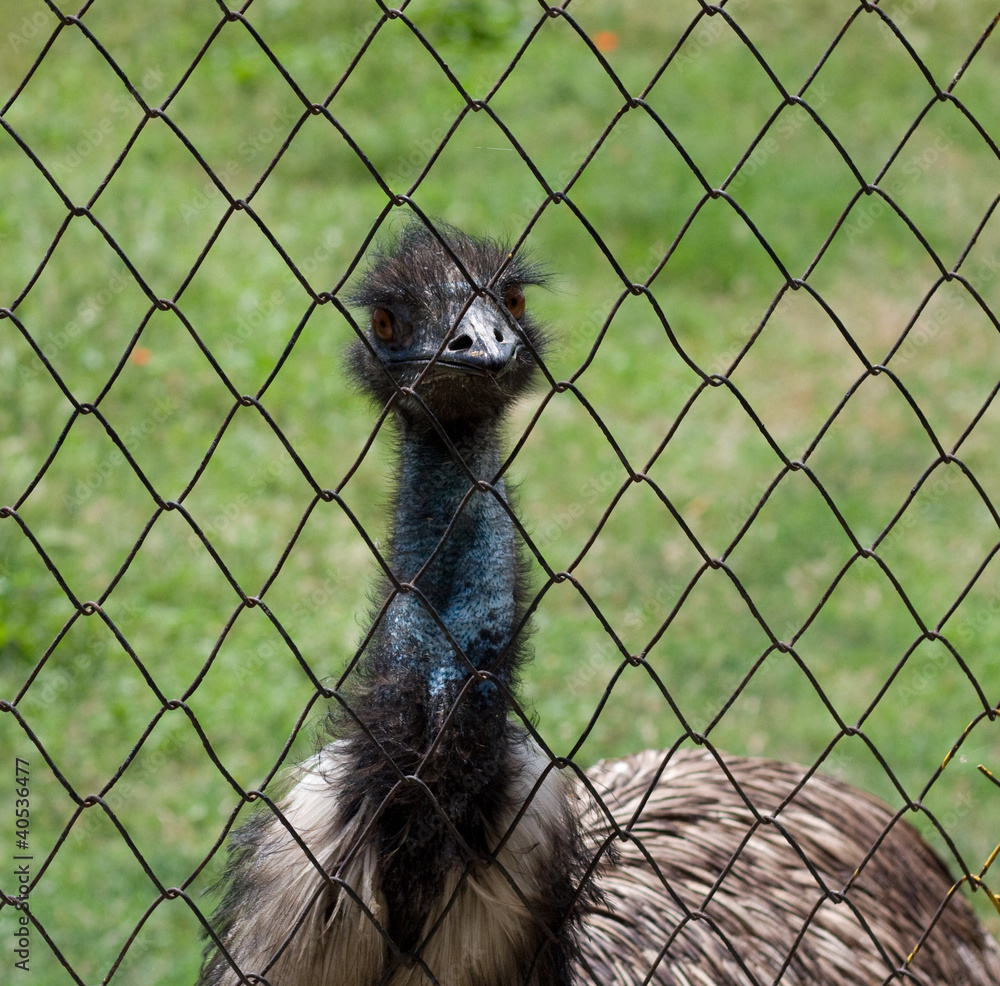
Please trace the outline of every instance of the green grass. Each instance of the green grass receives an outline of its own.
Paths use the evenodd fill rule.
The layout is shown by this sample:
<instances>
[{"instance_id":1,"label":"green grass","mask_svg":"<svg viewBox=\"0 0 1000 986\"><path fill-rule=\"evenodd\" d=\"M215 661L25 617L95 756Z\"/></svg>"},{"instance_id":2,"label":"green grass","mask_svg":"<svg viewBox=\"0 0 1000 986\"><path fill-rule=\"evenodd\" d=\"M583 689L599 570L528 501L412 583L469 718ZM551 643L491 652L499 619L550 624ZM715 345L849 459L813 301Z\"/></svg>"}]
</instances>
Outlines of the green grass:
<instances>
[{"instance_id":1,"label":"green grass","mask_svg":"<svg viewBox=\"0 0 1000 986\"><path fill-rule=\"evenodd\" d=\"M421 171L464 107L436 61L400 20L386 23L328 107L392 190L462 228L516 237L537 214L527 245L553 269L553 290L531 295L555 337L547 368L576 390L537 393L516 415L515 436L545 406L511 466L526 527L547 567L575 575L544 592L524 699L548 744L582 763L680 739L684 722L722 748L813 763L846 725L858 724L912 799L918 796L971 719L1000 700L1000 578L994 561L976 575L999 536L988 502L1000 504L999 419L991 403L966 435L1000 377L1000 225L991 217L960 267L986 308L956 282L937 291L887 364L893 372L866 378L828 428L827 420L865 372L861 358L883 363L938 277L927 251L877 194L860 199L815 268L813 260L858 188L849 166L803 107L785 106L739 172L731 173L782 98L755 58L720 17L702 20L654 86L650 81L699 8L634 2L570 7L583 33L613 32L618 46L604 54L630 93L647 101L623 116L567 193L631 281L645 281L672 250L651 288L674 341L647 297L633 297L569 205L553 203L489 112L468 112L424 178ZM100 187L144 116L113 70L77 28L64 29L4 117L76 204L94 215L69 221L30 291L24 292L67 218L66 205L7 133L0 133L0 293L78 402L97 402L100 414L72 415L71 403L10 319L0 321L0 500L18 510L0 523L0 697L18 707L0 717L0 749L32 764L33 913L83 983L102 982L149 907L113 983L193 982L199 961L197 909L222 863L217 855L177 899L161 900L158 888L184 885L218 840L242 789L261 785L294 735L288 761L307 754L322 709L310 677L332 683L358 645L375 561L352 521L335 502L315 505L312 484L255 407L237 408L195 484L188 488L241 394L256 394L286 356L260 401L316 485L337 489L376 545L385 533L391 438L382 432L356 469L373 417L345 380L339 359L354 330L330 303L317 306L265 234L264 225L316 294L343 282L388 198L325 115L307 116L262 186L260 179L303 113L296 95L244 26L228 23L164 112L248 211L233 212L190 281L186 278L228 210L226 199L164 119L147 119L104 189ZM489 105L553 189L564 189L624 101L578 33L560 17L545 22ZM803 95L871 182L932 94L925 79L874 14L860 16ZM995 198L1000 162L955 104L936 104L880 180L951 269ZM95 4L82 19L149 103L163 104L219 20L215 6L175 0L148 10ZM310 101L325 101L380 16L375 4L253 4L246 16ZM406 11L474 99L486 97L533 25L531 5L416 1ZM924 799L973 873L997 846L999 793L975 767L1000 768L998 725L981 721ZM790 92L799 90L854 6L730 4L730 12ZM949 83L995 11L981 3L886 5L941 86ZM3 27L0 100L14 93L56 24L40 5L23 2ZM900 795L863 738L839 739L824 768L900 805ZM991 37L954 90L995 142L999 136ZM789 273L815 290L782 291L784 275L732 203L711 199L661 126L662 122L713 189L723 184ZM149 487L165 500L181 499L244 594L262 597L294 650L260 607L249 609L178 509L159 513ZM40 983L74 982L38 934L30 961ZM959 464L937 464L889 534L881 536L938 455L906 394ZM25 530L36 540L77 601L105 599L102 616L77 613ZM623 655L595 612L646 666L626 667L591 722ZM595 414L642 483L628 484L596 539L590 538L629 476ZM862 547L879 539L878 562L853 558L856 549L821 489ZM810 468L785 474L757 513L758 501L784 471L783 456ZM13 818L11 782L2 783L0 817ZM706 388L688 361L729 381ZM150 297L176 299L177 310L150 314ZM769 633L795 645L795 657L770 648ZM76 799L103 793L103 802L78 814ZM116 372L140 324L139 350ZM980 913L998 929L997 915L979 893ZM135 467L122 456L106 428L126 443ZM922 640L921 622L951 644ZM957 868L941 834L923 827ZM123 250L137 279L95 223ZM26 494L59 439L59 452Z\"/></svg>"}]
</instances>

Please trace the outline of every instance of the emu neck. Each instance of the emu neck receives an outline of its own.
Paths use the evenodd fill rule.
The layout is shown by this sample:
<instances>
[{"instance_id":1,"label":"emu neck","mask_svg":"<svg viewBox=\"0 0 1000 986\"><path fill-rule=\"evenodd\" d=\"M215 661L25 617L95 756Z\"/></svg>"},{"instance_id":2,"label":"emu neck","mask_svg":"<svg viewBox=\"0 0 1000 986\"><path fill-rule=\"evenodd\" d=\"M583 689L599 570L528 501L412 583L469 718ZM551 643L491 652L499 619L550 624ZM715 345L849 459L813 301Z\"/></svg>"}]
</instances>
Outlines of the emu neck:
<instances>
[{"instance_id":1,"label":"emu neck","mask_svg":"<svg viewBox=\"0 0 1000 986\"><path fill-rule=\"evenodd\" d=\"M404 950L416 948L450 875L472 861L488 858L497 820L510 806L509 787L516 772L506 687L514 683L519 650L514 639L522 609L516 542L500 479L489 489L477 489L477 482L493 483L499 468L496 426L454 434L452 449L436 435L402 429L396 504L387 560L400 589L385 582L388 601L372 633L350 695L351 720L344 732L350 764L346 771L339 823L346 824L360 809L378 814L372 836L382 862L379 876L391 938ZM402 776L418 778L419 783L400 783Z\"/></svg>"},{"instance_id":2,"label":"emu neck","mask_svg":"<svg viewBox=\"0 0 1000 986\"><path fill-rule=\"evenodd\" d=\"M492 491L474 489L474 480L492 484L500 465L495 423L454 435L452 449L435 433L403 433L400 452L400 477L388 557L397 580L414 588L396 596L389 605L380 633L380 656L403 671L416 672L426 683L430 703L453 696L475 668L490 671L506 682L511 671L508 650L517 617L517 564L513 525L504 505L504 481L497 479ZM475 689L484 694L496 689L492 684L477 683Z\"/></svg>"}]
</instances>

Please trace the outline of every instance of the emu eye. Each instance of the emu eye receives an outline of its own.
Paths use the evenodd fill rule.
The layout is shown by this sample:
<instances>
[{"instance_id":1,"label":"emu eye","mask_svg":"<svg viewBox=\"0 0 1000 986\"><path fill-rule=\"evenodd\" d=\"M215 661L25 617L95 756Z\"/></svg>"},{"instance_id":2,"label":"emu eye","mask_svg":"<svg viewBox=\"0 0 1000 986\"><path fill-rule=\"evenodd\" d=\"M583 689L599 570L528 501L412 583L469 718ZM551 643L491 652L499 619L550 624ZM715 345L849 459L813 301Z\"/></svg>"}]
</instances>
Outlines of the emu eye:
<instances>
[{"instance_id":1,"label":"emu eye","mask_svg":"<svg viewBox=\"0 0 1000 986\"><path fill-rule=\"evenodd\" d=\"M380 307L373 310L371 316L371 326L374 333L379 339L385 342L392 341L394 334L394 322L392 314L386 309Z\"/></svg>"},{"instance_id":2,"label":"emu eye","mask_svg":"<svg viewBox=\"0 0 1000 986\"><path fill-rule=\"evenodd\" d=\"M504 297L504 301L505 305L515 320L519 320L523 316L525 309L525 300L523 292L519 285L514 284L507 287Z\"/></svg>"}]
</instances>

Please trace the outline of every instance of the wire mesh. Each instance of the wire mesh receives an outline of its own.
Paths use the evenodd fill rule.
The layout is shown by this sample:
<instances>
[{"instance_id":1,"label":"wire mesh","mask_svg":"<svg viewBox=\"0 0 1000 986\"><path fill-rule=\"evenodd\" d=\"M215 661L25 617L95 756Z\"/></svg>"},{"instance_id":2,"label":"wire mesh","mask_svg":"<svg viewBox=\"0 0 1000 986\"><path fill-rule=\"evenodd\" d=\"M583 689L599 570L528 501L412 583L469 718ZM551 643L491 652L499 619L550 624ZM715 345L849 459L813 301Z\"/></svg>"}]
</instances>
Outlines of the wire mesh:
<instances>
[{"instance_id":1,"label":"wire mesh","mask_svg":"<svg viewBox=\"0 0 1000 986\"><path fill-rule=\"evenodd\" d=\"M312 730L364 633L357 623L384 532L389 439L345 383L338 358L355 332L343 296L371 244L411 213L509 237L558 272L558 291L529 299L555 328L546 381L515 420L511 471L521 478L520 513L535 554L537 658L524 690L548 745L579 764L646 746L698 743L814 764L907 809L959 878L988 885L999 793L977 769L1000 767L997 547L1000 254L996 10L988 3L703 4L406 3L350 5L177 3L125 10L97 0L73 12L47 1L4 8L2 69L0 343L0 712L6 767L0 803L12 823L16 790L31 781L27 884L0 874L0 927L27 930L31 967L48 983L194 981L226 835L285 765L310 752ZM987 890L973 896L996 931Z\"/></svg>"}]
</instances>

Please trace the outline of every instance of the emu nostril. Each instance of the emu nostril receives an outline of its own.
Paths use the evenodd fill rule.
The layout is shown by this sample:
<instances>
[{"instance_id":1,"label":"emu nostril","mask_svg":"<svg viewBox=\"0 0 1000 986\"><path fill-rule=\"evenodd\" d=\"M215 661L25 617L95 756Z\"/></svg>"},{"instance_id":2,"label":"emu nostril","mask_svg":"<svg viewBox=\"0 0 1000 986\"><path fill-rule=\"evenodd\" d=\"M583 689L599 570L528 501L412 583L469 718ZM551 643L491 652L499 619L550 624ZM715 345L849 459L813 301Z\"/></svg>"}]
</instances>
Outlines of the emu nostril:
<instances>
[{"instance_id":1,"label":"emu nostril","mask_svg":"<svg viewBox=\"0 0 1000 986\"><path fill-rule=\"evenodd\" d=\"M464 351L470 349L472 345L472 339L470 335L463 333L451 341L448 345L448 350L453 352Z\"/></svg>"}]
</instances>

